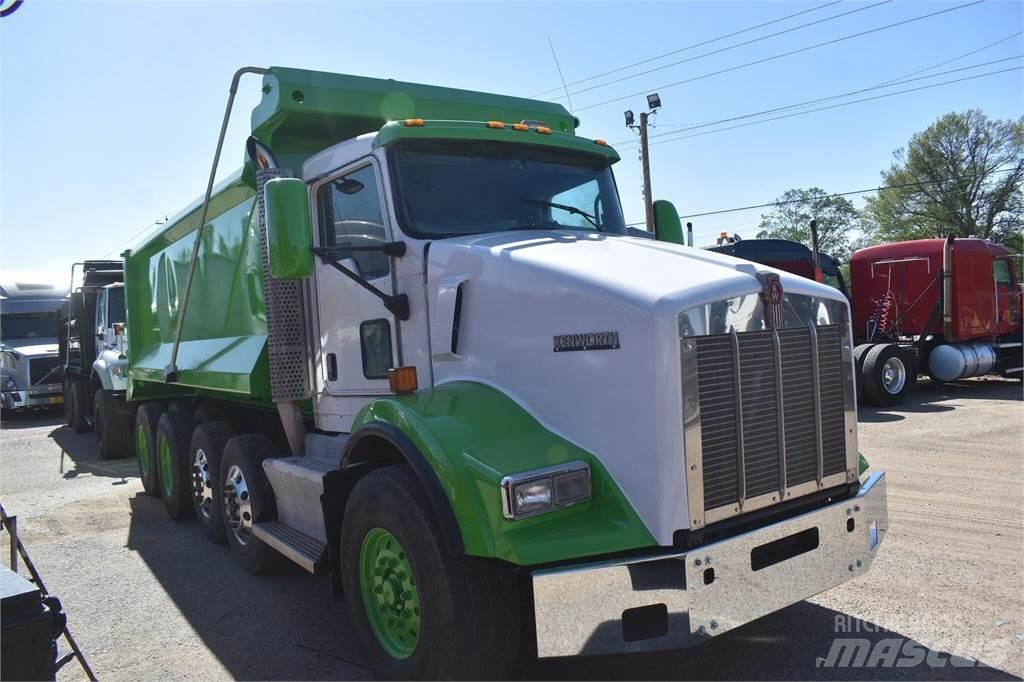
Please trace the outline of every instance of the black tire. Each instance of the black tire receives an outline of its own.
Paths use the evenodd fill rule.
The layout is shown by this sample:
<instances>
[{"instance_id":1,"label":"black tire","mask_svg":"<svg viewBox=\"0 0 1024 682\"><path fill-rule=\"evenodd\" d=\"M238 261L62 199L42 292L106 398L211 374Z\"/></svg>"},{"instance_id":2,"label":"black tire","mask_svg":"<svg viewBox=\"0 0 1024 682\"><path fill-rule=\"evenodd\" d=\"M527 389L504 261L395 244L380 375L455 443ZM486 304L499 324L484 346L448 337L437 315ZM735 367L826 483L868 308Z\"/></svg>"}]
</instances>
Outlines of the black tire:
<instances>
[{"instance_id":1,"label":"black tire","mask_svg":"<svg viewBox=\"0 0 1024 682\"><path fill-rule=\"evenodd\" d=\"M227 540L223 517L223 495L220 474L223 450L233 434L231 426L225 422L207 422L199 425L193 430L188 457L191 486L191 499L195 515L207 538L217 544L225 544Z\"/></svg>"},{"instance_id":2,"label":"black tire","mask_svg":"<svg viewBox=\"0 0 1024 682\"><path fill-rule=\"evenodd\" d=\"M855 366L856 388L856 398L858 403L863 402L863 367L864 357L873 344L860 344L854 347L853 353Z\"/></svg>"},{"instance_id":3,"label":"black tire","mask_svg":"<svg viewBox=\"0 0 1024 682\"><path fill-rule=\"evenodd\" d=\"M66 382L65 399L65 412L68 425L77 433L85 433L92 430L92 425L89 420L88 399L87 388L82 380L71 380Z\"/></svg>"},{"instance_id":4,"label":"black tire","mask_svg":"<svg viewBox=\"0 0 1024 682\"><path fill-rule=\"evenodd\" d=\"M341 530L341 567L346 611L371 672L378 679L503 679L511 673L519 646L519 614L518 591L512 568L498 561L475 558L452 552L445 545L433 508L413 472L405 465L393 465L374 470L358 481L348 501ZM388 652L377 637L367 613L374 605L365 603L361 583L360 570L364 541L383 530L397 540L415 577L416 599L419 610L419 629L410 654L403 659ZM407 614L410 601L403 603Z\"/></svg>"},{"instance_id":5,"label":"black tire","mask_svg":"<svg viewBox=\"0 0 1024 682\"><path fill-rule=\"evenodd\" d=\"M157 430L157 460L159 464L160 492L168 514L173 520L187 520L195 517L191 499L191 479L189 471L188 457L192 431L191 421L184 412L167 410L160 418Z\"/></svg>"},{"instance_id":6,"label":"black tire","mask_svg":"<svg viewBox=\"0 0 1024 682\"><path fill-rule=\"evenodd\" d=\"M158 403L148 403L140 406L136 412L135 431L135 443L139 474L144 490L148 495L156 497L160 496L160 490L158 468L156 453L156 436L158 424L164 408Z\"/></svg>"},{"instance_id":7,"label":"black tire","mask_svg":"<svg viewBox=\"0 0 1024 682\"><path fill-rule=\"evenodd\" d=\"M251 534L251 526L258 522L276 519L276 509L272 490L263 470L262 461L279 451L270 438L262 434L243 434L230 438L223 451L219 478L224 492L222 513L227 540L243 568L250 573L256 574L269 570L279 563L281 556L278 552Z\"/></svg>"},{"instance_id":8,"label":"black tire","mask_svg":"<svg viewBox=\"0 0 1024 682\"><path fill-rule=\"evenodd\" d=\"M132 452L134 436L129 419L124 416L124 410L117 405L119 399L104 389L98 389L94 397L94 417L93 421L98 440L100 456L103 460L129 456Z\"/></svg>"},{"instance_id":9,"label":"black tire","mask_svg":"<svg viewBox=\"0 0 1024 682\"><path fill-rule=\"evenodd\" d=\"M909 375L905 361L899 347L893 344L878 344L871 348L865 356L861 375L864 383L864 395L868 404L883 407L888 407L896 405L902 402L910 386ZM884 378L887 363L891 363L898 373L902 372L902 381L897 380L889 385Z\"/></svg>"},{"instance_id":10,"label":"black tire","mask_svg":"<svg viewBox=\"0 0 1024 682\"><path fill-rule=\"evenodd\" d=\"M900 353L907 370L907 391L911 390L916 384L919 373L919 359L915 347L911 346L899 346Z\"/></svg>"}]
</instances>

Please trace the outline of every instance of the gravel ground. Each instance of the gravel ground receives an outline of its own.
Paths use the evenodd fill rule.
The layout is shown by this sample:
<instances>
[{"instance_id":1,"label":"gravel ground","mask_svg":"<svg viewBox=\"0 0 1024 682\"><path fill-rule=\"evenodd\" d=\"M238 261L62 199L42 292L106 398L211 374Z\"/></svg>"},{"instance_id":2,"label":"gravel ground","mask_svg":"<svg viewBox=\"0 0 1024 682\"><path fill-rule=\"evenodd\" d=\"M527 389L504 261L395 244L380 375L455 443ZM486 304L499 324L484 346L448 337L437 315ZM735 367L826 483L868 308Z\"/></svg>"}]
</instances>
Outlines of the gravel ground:
<instances>
[{"instance_id":1,"label":"gravel ground","mask_svg":"<svg viewBox=\"0 0 1024 682\"><path fill-rule=\"evenodd\" d=\"M685 652L545 661L525 666L518 673L530 678L743 679L1019 679L1024 672L1024 406L1019 382L983 378L940 387L924 380L899 410L861 410L860 447L875 468L887 470L891 529L879 557L865 576ZM0 436L0 500L10 514L18 514L20 533L50 591L62 598L73 632L101 679L162 678L360 679L368 675L324 576L312 577L296 567L287 566L269 576L253 577L241 572L227 548L206 544L195 525L168 521L160 502L143 494L132 460L100 461L92 434L77 435L61 425L61 415L50 411L5 421ZM881 653L893 643L904 648L901 667L823 667L835 637L864 637ZM61 680L79 679L80 671L70 664L58 675Z\"/></svg>"}]
</instances>

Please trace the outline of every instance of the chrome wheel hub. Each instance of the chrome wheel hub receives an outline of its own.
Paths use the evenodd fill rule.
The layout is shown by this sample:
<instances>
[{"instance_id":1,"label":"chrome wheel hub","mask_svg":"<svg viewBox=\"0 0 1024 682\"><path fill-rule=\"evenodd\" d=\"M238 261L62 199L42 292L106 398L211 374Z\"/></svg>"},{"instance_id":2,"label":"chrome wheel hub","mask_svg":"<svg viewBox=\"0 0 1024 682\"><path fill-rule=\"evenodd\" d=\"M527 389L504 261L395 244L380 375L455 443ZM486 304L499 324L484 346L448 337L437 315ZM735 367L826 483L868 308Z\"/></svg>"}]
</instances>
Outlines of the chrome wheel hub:
<instances>
[{"instance_id":1,"label":"chrome wheel hub","mask_svg":"<svg viewBox=\"0 0 1024 682\"><path fill-rule=\"evenodd\" d=\"M252 514L251 499L242 470L237 465L232 465L227 472L224 490L224 514L228 525L238 542L244 545L248 543L252 533Z\"/></svg>"},{"instance_id":2,"label":"chrome wheel hub","mask_svg":"<svg viewBox=\"0 0 1024 682\"><path fill-rule=\"evenodd\" d=\"M898 357L894 357L887 360L883 366L882 371L882 384L887 393L894 395L900 393L906 382L906 369L902 361Z\"/></svg>"},{"instance_id":3,"label":"chrome wheel hub","mask_svg":"<svg viewBox=\"0 0 1024 682\"><path fill-rule=\"evenodd\" d=\"M211 517L214 501L213 487L214 483L205 451L200 447L195 454L192 465L193 493L199 511L206 520Z\"/></svg>"}]
</instances>

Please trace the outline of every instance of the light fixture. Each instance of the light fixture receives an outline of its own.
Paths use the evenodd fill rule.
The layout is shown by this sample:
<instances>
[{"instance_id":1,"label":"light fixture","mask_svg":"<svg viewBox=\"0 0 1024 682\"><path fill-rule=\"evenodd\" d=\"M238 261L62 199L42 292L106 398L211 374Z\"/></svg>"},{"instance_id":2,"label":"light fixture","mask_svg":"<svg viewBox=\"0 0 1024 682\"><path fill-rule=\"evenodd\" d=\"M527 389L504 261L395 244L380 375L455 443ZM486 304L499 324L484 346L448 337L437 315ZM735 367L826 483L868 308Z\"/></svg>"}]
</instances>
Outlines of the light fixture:
<instances>
[{"instance_id":1,"label":"light fixture","mask_svg":"<svg viewBox=\"0 0 1024 682\"><path fill-rule=\"evenodd\" d=\"M575 461L564 464L507 476L501 482L503 516L508 519L519 519L558 509L589 500L591 496L591 483L589 466L583 461Z\"/></svg>"},{"instance_id":2,"label":"light fixture","mask_svg":"<svg viewBox=\"0 0 1024 682\"><path fill-rule=\"evenodd\" d=\"M632 110L628 110L624 112L625 122L627 126L632 126L634 123L634 114Z\"/></svg>"},{"instance_id":3,"label":"light fixture","mask_svg":"<svg viewBox=\"0 0 1024 682\"><path fill-rule=\"evenodd\" d=\"M657 109L661 107L661 101L659 95L656 93L652 93L647 96L648 105L651 110Z\"/></svg>"}]
</instances>

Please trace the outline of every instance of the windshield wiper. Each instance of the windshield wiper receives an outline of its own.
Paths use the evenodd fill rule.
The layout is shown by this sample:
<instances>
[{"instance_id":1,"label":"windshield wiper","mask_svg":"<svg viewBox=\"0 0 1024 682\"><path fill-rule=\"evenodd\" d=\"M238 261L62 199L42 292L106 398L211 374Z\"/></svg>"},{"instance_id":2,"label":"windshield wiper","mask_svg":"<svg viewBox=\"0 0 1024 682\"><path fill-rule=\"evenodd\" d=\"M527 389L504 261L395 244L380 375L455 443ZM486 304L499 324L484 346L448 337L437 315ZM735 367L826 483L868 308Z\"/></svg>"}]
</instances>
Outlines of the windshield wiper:
<instances>
[{"instance_id":1,"label":"windshield wiper","mask_svg":"<svg viewBox=\"0 0 1024 682\"><path fill-rule=\"evenodd\" d=\"M521 198L522 202L531 205L549 207L565 211L583 217L594 226L597 231L604 231L604 228L598 224L595 216L588 213L577 207L539 199Z\"/></svg>"}]
</instances>

